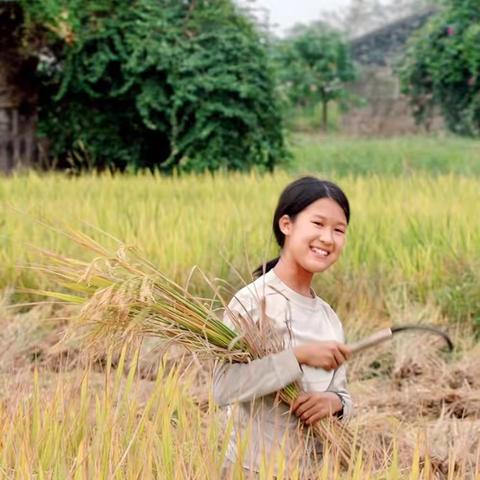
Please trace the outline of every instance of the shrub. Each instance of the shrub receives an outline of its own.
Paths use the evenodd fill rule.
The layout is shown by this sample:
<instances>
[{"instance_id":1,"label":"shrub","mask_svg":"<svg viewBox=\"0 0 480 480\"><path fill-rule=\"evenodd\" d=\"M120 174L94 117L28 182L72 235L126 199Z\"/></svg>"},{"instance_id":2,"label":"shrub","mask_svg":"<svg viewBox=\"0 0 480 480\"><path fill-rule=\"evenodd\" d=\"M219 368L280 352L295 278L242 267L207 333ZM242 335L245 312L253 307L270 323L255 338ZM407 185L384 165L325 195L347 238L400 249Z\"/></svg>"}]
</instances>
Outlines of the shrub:
<instances>
[{"instance_id":1,"label":"shrub","mask_svg":"<svg viewBox=\"0 0 480 480\"><path fill-rule=\"evenodd\" d=\"M253 24L230 0L207 1L141 0L122 2L117 0L69 1L53 0L49 2L23 2L27 23L27 44L43 45L38 70L40 82L40 133L49 138L51 155L57 159L59 166L93 167L99 169L151 168L169 172L175 169L190 171L225 169L245 170L255 165L270 171L286 157L281 118L274 95L274 83L262 37Z\"/></svg>"}]
</instances>

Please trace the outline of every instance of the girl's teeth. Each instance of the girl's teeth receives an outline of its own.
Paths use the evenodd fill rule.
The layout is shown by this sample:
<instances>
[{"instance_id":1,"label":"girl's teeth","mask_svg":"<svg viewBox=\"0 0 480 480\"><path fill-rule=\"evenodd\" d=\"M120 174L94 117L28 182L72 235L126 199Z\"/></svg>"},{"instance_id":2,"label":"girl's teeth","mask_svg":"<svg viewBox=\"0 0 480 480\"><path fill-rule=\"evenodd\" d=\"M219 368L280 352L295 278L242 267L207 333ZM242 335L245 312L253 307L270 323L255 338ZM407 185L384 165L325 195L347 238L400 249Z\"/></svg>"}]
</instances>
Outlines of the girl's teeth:
<instances>
[{"instance_id":1,"label":"girl's teeth","mask_svg":"<svg viewBox=\"0 0 480 480\"><path fill-rule=\"evenodd\" d=\"M312 247L313 252L320 255L325 256L329 255L328 254L328 252Z\"/></svg>"}]
</instances>

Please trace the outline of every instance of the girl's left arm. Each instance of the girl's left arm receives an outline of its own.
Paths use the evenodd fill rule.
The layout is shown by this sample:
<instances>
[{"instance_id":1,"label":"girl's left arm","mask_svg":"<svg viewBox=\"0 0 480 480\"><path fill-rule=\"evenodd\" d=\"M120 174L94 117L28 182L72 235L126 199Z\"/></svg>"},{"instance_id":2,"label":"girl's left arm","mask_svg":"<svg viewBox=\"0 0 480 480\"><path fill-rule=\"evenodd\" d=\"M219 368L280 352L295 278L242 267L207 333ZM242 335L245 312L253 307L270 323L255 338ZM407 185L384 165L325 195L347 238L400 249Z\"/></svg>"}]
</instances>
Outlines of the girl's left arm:
<instances>
[{"instance_id":1,"label":"girl's left arm","mask_svg":"<svg viewBox=\"0 0 480 480\"><path fill-rule=\"evenodd\" d=\"M353 401L347 387L346 365L344 363L335 370L332 380L327 390L328 391L336 393L341 399L343 407L343 411L341 414L342 421L345 422L353 415ZM328 305L328 314L334 327L337 331L339 338L342 343L345 343L345 336L342 324L334 310Z\"/></svg>"},{"instance_id":2,"label":"girl's left arm","mask_svg":"<svg viewBox=\"0 0 480 480\"><path fill-rule=\"evenodd\" d=\"M345 422L352 416L353 412L353 404L351 396L347 389L346 370L345 364L343 364L334 371L334 375L330 384L326 391L335 392L341 399L343 406L342 421Z\"/></svg>"}]
</instances>

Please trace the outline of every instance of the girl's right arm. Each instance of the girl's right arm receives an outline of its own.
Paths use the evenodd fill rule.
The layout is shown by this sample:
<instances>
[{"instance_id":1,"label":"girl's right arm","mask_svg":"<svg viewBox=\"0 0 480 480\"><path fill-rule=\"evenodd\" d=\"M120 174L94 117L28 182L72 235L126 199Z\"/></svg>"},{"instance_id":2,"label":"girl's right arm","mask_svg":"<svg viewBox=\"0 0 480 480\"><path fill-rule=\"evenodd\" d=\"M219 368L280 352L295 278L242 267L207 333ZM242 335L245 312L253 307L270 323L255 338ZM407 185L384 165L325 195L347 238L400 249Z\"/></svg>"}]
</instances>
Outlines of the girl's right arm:
<instances>
[{"instance_id":1,"label":"girl's right arm","mask_svg":"<svg viewBox=\"0 0 480 480\"><path fill-rule=\"evenodd\" d=\"M299 379L303 373L293 351L289 349L254 360L247 364L235 363L225 363L218 366L214 372L213 394L215 400L221 407L236 402L244 402L273 393L280 390L289 384Z\"/></svg>"},{"instance_id":2,"label":"girl's right arm","mask_svg":"<svg viewBox=\"0 0 480 480\"><path fill-rule=\"evenodd\" d=\"M236 402L246 402L275 392L300 378L304 374L292 349L288 349L262 358L253 360L248 363L231 363L227 362L217 365L214 370L213 387L213 396L217 404L224 406ZM230 301L228 308L231 312L250 317L254 321L258 321L259 304L258 300L250 295L244 295L239 292ZM223 316L223 322L231 328L235 329L231 319L226 309Z\"/></svg>"},{"instance_id":3,"label":"girl's right arm","mask_svg":"<svg viewBox=\"0 0 480 480\"><path fill-rule=\"evenodd\" d=\"M224 363L214 368L213 391L214 399L221 407L236 402L246 402L278 391L302 377L303 371L300 365L304 364L329 370L337 369L350 354L348 347L338 342L313 342L289 349L257 359L245 364L241 363ZM234 297L228 307L230 311L249 315L255 319L258 311L257 302L250 298L244 298L240 301ZM230 328L234 328L226 311L223 320Z\"/></svg>"}]
</instances>

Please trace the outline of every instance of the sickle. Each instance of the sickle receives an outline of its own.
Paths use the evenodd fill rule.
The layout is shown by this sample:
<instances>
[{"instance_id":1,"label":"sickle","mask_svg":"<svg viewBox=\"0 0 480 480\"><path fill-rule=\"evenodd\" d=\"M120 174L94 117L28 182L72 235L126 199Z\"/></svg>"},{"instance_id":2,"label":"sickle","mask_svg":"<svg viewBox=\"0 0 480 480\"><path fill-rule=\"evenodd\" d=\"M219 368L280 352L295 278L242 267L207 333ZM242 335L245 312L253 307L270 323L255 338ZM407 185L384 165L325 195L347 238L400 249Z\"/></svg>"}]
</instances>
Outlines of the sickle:
<instances>
[{"instance_id":1,"label":"sickle","mask_svg":"<svg viewBox=\"0 0 480 480\"><path fill-rule=\"evenodd\" d=\"M384 342L385 341L391 339L394 334L410 330L419 330L431 332L442 337L445 341L448 347L449 351L453 350L454 346L452 341L448 335L440 329L436 327L428 325L405 325L401 326L398 326L381 330L359 341L349 345L354 354Z\"/></svg>"}]
</instances>

